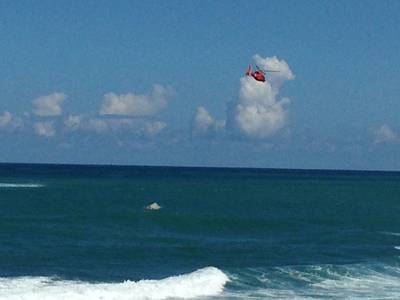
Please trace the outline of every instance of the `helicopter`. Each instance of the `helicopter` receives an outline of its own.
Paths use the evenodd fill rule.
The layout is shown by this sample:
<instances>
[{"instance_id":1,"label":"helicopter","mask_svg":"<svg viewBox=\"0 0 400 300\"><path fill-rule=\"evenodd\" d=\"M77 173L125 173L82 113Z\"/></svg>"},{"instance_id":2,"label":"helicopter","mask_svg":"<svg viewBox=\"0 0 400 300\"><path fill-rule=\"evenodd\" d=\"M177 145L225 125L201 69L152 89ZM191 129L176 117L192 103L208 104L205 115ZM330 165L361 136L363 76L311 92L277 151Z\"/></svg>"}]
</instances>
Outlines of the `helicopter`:
<instances>
[{"instance_id":1,"label":"helicopter","mask_svg":"<svg viewBox=\"0 0 400 300\"><path fill-rule=\"evenodd\" d=\"M278 70L266 70L262 69L256 65L256 69L253 73L251 65L249 65L245 75L250 76L252 76L256 81L265 82L266 80L266 76L265 76L267 72L281 72Z\"/></svg>"}]
</instances>

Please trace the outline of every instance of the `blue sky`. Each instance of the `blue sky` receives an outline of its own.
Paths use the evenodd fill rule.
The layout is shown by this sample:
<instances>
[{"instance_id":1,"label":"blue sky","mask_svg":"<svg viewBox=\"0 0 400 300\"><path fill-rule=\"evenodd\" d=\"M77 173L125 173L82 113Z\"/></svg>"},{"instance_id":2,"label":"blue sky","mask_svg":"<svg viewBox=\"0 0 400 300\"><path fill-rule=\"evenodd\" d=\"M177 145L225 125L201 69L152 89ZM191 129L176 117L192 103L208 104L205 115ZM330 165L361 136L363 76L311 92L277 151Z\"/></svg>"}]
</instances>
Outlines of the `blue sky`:
<instances>
[{"instance_id":1,"label":"blue sky","mask_svg":"<svg viewBox=\"0 0 400 300\"><path fill-rule=\"evenodd\" d=\"M390 1L138 1L1 1L0 6L0 156L2 162L108 163L115 164L308 168L363 169L400 169L399 153L400 147L400 43L398 25L400 21L400 1ZM280 68L288 67L287 71L272 75L263 87L243 76L248 63L255 63L255 54L259 63ZM255 98L253 90L262 93Z\"/></svg>"}]
</instances>

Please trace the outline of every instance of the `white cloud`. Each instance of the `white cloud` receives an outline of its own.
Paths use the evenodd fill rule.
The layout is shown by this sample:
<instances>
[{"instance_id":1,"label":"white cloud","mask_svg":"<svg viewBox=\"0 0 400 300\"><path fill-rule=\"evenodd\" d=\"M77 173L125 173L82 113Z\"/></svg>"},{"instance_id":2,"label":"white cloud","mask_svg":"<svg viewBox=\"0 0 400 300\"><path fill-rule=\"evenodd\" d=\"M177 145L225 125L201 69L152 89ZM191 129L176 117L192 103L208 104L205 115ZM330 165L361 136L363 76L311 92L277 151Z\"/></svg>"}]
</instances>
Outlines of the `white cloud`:
<instances>
[{"instance_id":1,"label":"white cloud","mask_svg":"<svg viewBox=\"0 0 400 300\"><path fill-rule=\"evenodd\" d=\"M215 120L204 107L198 107L194 120L193 131L194 135L207 135L218 131L224 128L227 128L236 132L243 136L251 138L262 139L272 136L278 131L287 125L287 112L286 107L291 101L287 98L278 98L280 88L285 81L294 79L294 76L288 64L283 60L279 60L276 56L264 58L256 54L253 58L257 66L263 69L280 71L267 73L267 77L265 82L260 82L249 76L242 77L240 80L240 87L238 100L229 104L227 116L227 121L223 121Z\"/></svg>"},{"instance_id":2,"label":"white cloud","mask_svg":"<svg viewBox=\"0 0 400 300\"><path fill-rule=\"evenodd\" d=\"M398 137L397 135L388 125L384 124L378 129L374 132L374 143L377 144L394 142L398 141Z\"/></svg>"},{"instance_id":3,"label":"white cloud","mask_svg":"<svg viewBox=\"0 0 400 300\"><path fill-rule=\"evenodd\" d=\"M88 130L93 130L99 133L104 133L108 131L115 132L120 131L124 131L135 135L144 136L150 137L158 135L167 125L166 123L159 121L145 121L140 119L118 118L109 119L95 118L91 118L87 120L87 122L82 124L82 128Z\"/></svg>"},{"instance_id":4,"label":"white cloud","mask_svg":"<svg viewBox=\"0 0 400 300\"><path fill-rule=\"evenodd\" d=\"M34 124L34 129L36 134L40 136L47 137L52 137L54 136L56 132L54 127L53 122L37 122L35 123Z\"/></svg>"},{"instance_id":5,"label":"white cloud","mask_svg":"<svg viewBox=\"0 0 400 300\"><path fill-rule=\"evenodd\" d=\"M74 130L78 130L80 127L82 120L83 117L79 115L69 115L68 117L64 119L64 124L67 129L74 131Z\"/></svg>"},{"instance_id":6,"label":"white cloud","mask_svg":"<svg viewBox=\"0 0 400 300\"><path fill-rule=\"evenodd\" d=\"M294 76L288 65L284 60L280 60L275 57L271 57L263 58L255 54L254 59L257 65L263 69L280 70L276 73L267 73L267 82L259 82L248 76L240 79L240 86L239 99L233 105L228 116L231 126L239 131L242 135L253 138L263 139L273 135L287 124L287 112L284 106L290 103L289 98L278 99L279 90L284 81L291 80Z\"/></svg>"},{"instance_id":7,"label":"white cloud","mask_svg":"<svg viewBox=\"0 0 400 300\"><path fill-rule=\"evenodd\" d=\"M85 115L70 115L64 119L64 125L67 131L75 131L80 130L89 131L93 131L97 133L105 133L110 129L118 127L116 123L120 123L124 122L120 119L105 119L98 117L92 117Z\"/></svg>"},{"instance_id":8,"label":"white cloud","mask_svg":"<svg viewBox=\"0 0 400 300\"><path fill-rule=\"evenodd\" d=\"M118 95L114 93L109 93L105 95L100 111L100 115L110 115L133 116L150 116L155 114L166 107L168 102L168 98L171 94L171 89L158 85L154 85L152 92L149 94L143 95L139 95L132 93Z\"/></svg>"},{"instance_id":9,"label":"white cloud","mask_svg":"<svg viewBox=\"0 0 400 300\"><path fill-rule=\"evenodd\" d=\"M1 115L0 116L0 129L8 129L12 130L21 127L23 124L21 118L13 116L10 112L6 111Z\"/></svg>"},{"instance_id":10,"label":"white cloud","mask_svg":"<svg viewBox=\"0 0 400 300\"><path fill-rule=\"evenodd\" d=\"M197 109L194 121L193 129L193 133L196 135L205 135L211 133L213 133L225 127L225 121L215 120L204 107L201 106L197 108Z\"/></svg>"},{"instance_id":11,"label":"white cloud","mask_svg":"<svg viewBox=\"0 0 400 300\"><path fill-rule=\"evenodd\" d=\"M146 135L150 136L154 136L160 133L167 125L166 123L158 121L154 121L156 122L146 122L145 127L144 127Z\"/></svg>"},{"instance_id":12,"label":"white cloud","mask_svg":"<svg viewBox=\"0 0 400 300\"><path fill-rule=\"evenodd\" d=\"M256 65L265 70L276 70L280 72L275 72L267 73L267 79L271 86L274 92L278 93L279 89L284 82L288 80L293 80L295 77L286 61L282 60L279 60L276 56L263 58L257 54L253 58Z\"/></svg>"},{"instance_id":13,"label":"white cloud","mask_svg":"<svg viewBox=\"0 0 400 300\"><path fill-rule=\"evenodd\" d=\"M159 121L146 121L142 119L130 118L121 118L115 117L111 118L99 117L93 117L82 115L69 115L64 121L65 128L69 131L83 130L89 132L95 132L99 134L103 134L113 132L121 132L130 133L143 136L154 136L160 133L167 125L166 123Z\"/></svg>"},{"instance_id":14,"label":"white cloud","mask_svg":"<svg viewBox=\"0 0 400 300\"><path fill-rule=\"evenodd\" d=\"M49 95L43 96L41 96L37 98L32 101L34 107L33 112L35 115L40 116L58 116L62 114L62 110L61 106L63 102L66 98L66 95L62 93L58 93L56 92Z\"/></svg>"},{"instance_id":15,"label":"white cloud","mask_svg":"<svg viewBox=\"0 0 400 300\"><path fill-rule=\"evenodd\" d=\"M0 115L0 128L4 128L10 125L12 120L12 114L7 111L5 111L1 117Z\"/></svg>"},{"instance_id":16,"label":"white cloud","mask_svg":"<svg viewBox=\"0 0 400 300\"><path fill-rule=\"evenodd\" d=\"M83 128L88 130L92 130L98 133L102 133L106 132L109 128L109 124L104 120L97 118L91 118L87 120L87 121L83 126Z\"/></svg>"},{"instance_id":17,"label":"white cloud","mask_svg":"<svg viewBox=\"0 0 400 300\"><path fill-rule=\"evenodd\" d=\"M215 121L204 107L198 107L197 110L195 118L194 131L197 132L207 132L212 125Z\"/></svg>"}]
</instances>

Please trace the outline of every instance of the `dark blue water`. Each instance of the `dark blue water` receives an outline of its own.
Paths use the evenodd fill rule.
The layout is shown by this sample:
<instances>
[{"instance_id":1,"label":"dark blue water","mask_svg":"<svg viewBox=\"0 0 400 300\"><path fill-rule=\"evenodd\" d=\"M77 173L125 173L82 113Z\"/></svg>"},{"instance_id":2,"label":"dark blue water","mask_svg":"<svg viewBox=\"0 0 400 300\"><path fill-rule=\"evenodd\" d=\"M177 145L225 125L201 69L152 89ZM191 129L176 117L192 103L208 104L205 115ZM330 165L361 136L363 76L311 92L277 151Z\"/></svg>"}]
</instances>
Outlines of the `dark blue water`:
<instances>
[{"instance_id":1,"label":"dark blue water","mask_svg":"<svg viewBox=\"0 0 400 300\"><path fill-rule=\"evenodd\" d=\"M161 299L181 297L253 298L304 299L383 298L396 299L400 298L400 262L398 258L400 246L400 173L383 172L281 170L141 167L41 165L24 165L2 164L0 170L0 299L150 299ZM146 205L156 202L163 207L156 211L145 210ZM153 279L149 283L142 279Z\"/></svg>"}]
</instances>

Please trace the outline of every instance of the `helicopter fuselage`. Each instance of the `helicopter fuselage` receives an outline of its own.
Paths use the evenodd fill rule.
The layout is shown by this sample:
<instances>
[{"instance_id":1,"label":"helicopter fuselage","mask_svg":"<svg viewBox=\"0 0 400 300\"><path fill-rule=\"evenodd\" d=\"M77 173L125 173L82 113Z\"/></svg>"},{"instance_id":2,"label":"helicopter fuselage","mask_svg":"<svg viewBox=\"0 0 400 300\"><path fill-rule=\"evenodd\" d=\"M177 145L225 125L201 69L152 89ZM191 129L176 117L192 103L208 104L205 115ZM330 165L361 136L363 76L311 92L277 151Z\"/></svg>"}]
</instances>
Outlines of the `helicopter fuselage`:
<instances>
[{"instance_id":1,"label":"helicopter fuselage","mask_svg":"<svg viewBox=\"0 0 400 300\"><path fill-rule=\"evenodd\" d=\"M259 71L254 71L256 72L252 72L251 75L255 80L259 81L264 82L266 81L265 74L263 72Z\"/></svg>"}]
</instances>

